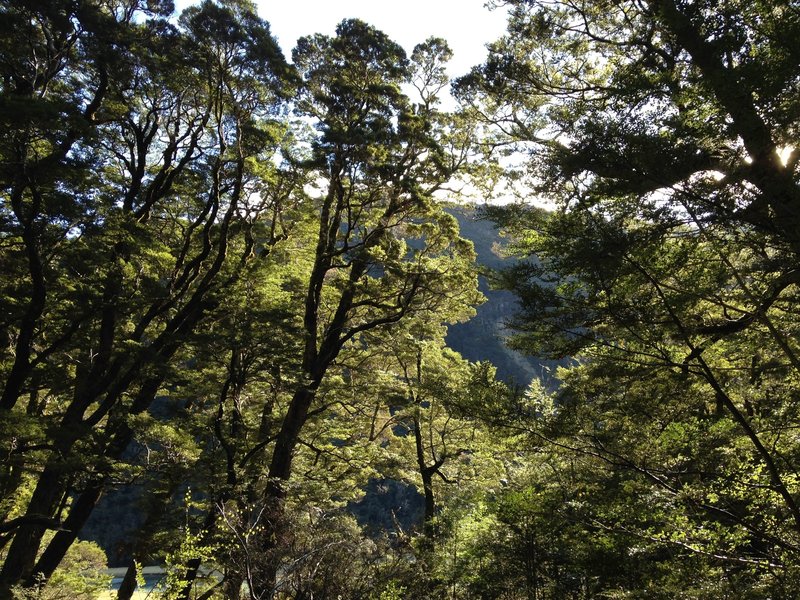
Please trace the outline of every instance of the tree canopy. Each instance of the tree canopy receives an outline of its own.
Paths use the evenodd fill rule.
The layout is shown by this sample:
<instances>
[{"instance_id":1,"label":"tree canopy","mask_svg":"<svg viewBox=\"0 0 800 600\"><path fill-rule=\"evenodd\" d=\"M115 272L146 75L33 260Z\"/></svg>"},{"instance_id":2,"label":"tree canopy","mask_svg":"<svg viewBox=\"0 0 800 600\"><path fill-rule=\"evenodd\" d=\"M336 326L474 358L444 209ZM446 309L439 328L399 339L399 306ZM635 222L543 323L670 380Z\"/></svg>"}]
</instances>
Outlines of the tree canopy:
<instances>
[{"instance_id":1,"label":"tree canopy","mask_svg":"<svg viewBox=\"0 0 800 600\"><path fill-rule=\"evenodd\" d=\"M459 82L460 93L497 126L490 147L524 151L528 189L552 202L556 210L515 207L488 211L512 234L516 251L534 257L501 274L501 282L519 295L522 310L513 324L520 331L514 343L534 353L574 357L578 364L563 373L553 416L538 419L530 431L545 445L603 472L604 499L580 503L583 523L655 551L670 552L669 569L689 573L694 595L791 596L794 589L798 522L794 431L797 369L797 219L800 212L797 159L798 12L789 5L770 3L652 1L648 2L514 2L507 36L495 43L489 61ZM656 585L667 596L679 583L657 579L634 586ZM586 486L584 474L573 485Z\"/></svg>"},{"instance_id":2,"label":"tree canopy","mask_svg":"<svg viewBox=\"0 0 800 600\"><path fill-rule=\"evenodd\" d=\"M87 597L103 586L104 550L129 566L116 597L132 598L144 564L164 567L161 597L188 598L793 598L800 592L799 386L800 182L800 11L790 3L730 0L508 0L508 33L491 45L488 60L454 83L455 107L443 108L450 49L444 39L426 39L409 52L367 22L345 18L333 34L304 36L287 59L253 4L245 0L203 1L175 16L173 3L105 0L36 2L13 0L0 5L0 320L3 344L0 353L0 598ZM561 360L557 381L499 382L494 364L469 362L447 347L447 326L471 318L480 302L479 273L518 297L507 343L541 359ZM491 190L501 177L524 201L482 209L507 236L508 267L492 273L478 271L473 243L461 237L452 207L462 189ZM121 547L91 545L82 533L103 517L114 521Z\"/></svg>"}]
</instances>

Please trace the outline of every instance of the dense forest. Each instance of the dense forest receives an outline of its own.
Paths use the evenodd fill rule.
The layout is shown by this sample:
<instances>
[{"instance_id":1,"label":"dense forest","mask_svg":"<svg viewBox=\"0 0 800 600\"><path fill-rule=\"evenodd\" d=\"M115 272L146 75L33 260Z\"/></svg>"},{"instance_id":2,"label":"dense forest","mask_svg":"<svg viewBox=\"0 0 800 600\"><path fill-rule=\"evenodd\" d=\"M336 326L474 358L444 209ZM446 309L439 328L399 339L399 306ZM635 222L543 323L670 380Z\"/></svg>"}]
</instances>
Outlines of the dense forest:
<instances>
[{"instance_id":1,"label":"dense forest","mask_svg":"<svg viewBox=\"0 0 800 600\"><path fill-rule=\"evenodd\" d=\"M424 40L409 53L368 23L346 18L332 35L303 36L286 57L250 0L205 0L177 14L170 0L2 0L0 18L0 598L231 598L302 600L685 598L788 599L800 597L800 214L800 6L789 0L496 0L509 10L507 33L490 45L486 61L452 82L444 68L452 53L444 39ZM109 591L108 565L128 568L116 591ZM152 591L142 571L156 565L164 576Z\"/></svg>"}]
</instances>

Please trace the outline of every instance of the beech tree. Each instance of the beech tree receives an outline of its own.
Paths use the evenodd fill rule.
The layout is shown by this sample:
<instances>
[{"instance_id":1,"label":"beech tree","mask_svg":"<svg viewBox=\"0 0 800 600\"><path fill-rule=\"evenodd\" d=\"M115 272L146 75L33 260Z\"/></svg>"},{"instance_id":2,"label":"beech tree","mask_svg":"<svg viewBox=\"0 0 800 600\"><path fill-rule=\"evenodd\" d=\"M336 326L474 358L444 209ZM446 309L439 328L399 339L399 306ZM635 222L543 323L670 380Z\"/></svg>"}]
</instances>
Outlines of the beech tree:
<instances>
[{"instance_id":1,"label":"beech tree","mask_svg":"<svg viewBox=\"0 0 800 600\"><path fill-rule=\"evenodd\" d=\"M10 41L3 49L3 102L18 112L3 138L3 259L11 276L2 280L5 335L2 440L2 595L48 581L105 491L139 482L149 497L143 528L179 527L169 519L189 485L202 491L188 497L183 535L164 541L152 556L171 555L170 595L189 597L205 556L199 549L218 547L225 593L236 595L244 581L252 597L267 597L288 586L306 586L295 553L333 535L323 528L287 534L304 498L318 497L320 506L341 506L376 471L369 458L383 450L347 416L373 401L360 395L370 375L352 366L386 351L397 324L413 318L439 324L467 318L479 300L472 245L458 237L457 220L445 213L435 195L470 165L470 120L440 111L437 97L447 82L442 65L451 53L441 39L419 45L410 58L382 33L357 20L343 21L334 37L315 36L301 40L293 56L297 71L287 65L264 23L247 2L204 3L169 21L171 6L100 4L14 5L2 9ZM132 557L139 560L153 548L151 531L132 535ZM119 597L131 597L135 571L132 565ZM288 120L286 99L293 90L298 123ZM353 522L341 517L334 528L354 532ZM413 85L420 97L414 103L400 87Z\"/></svg>"},{"instance_id":2,"label":"beech tree","mask_svg":"<svg viewBox=\"0 0 800 600\"><path fill-rule=\"evenodd\" d=\"M166 22L171 6L51 3L46 6L22 4L3 8L6 39L2 96L11 122L3 137L4 259L17 278L4 280L5 327L10 344L3 356L4 466L4 544L8 544L2 571L3 595L13 584L49 578L113 477L107 465L119 459L134 436L128 418L146 411L171 374L181 347L255 257L252 225L272 207L252 195L254 183L263 181L263 174L252 167L256 156L270 161L281 143L280 131L271 129L271 115L278 116L290 72L267 27L246 3L224 6L207 3L187 11L178 29ZM38 558L37 551L46 528L59 530ZM260 240L263 254L270 240Z\"/></svg>"},{"instance_id":3,"label":"beech tree","mask_svg":"<svg viewBox=\"0 0 800 600\"><path fill-rule=\"evenodd\" d=\"M490 211L511 233L521 254L536 257L508 271L501 280L519 295L522 311L515 324L520 333L516 343L534 353L575 357L581 365L563 374L554 429L536 428L539 438L597 462L610 484L629 490L592 515L595 526L634 543L672 553L675 567L722 588L725 577L736 593L795 594L798 523L795 445L797 360L796 336L798 179L796 133L799 13L788 5L722 1L695 3L654 0L650 2L513 2L508 35L493 45L489 61L460 82L460 91L496 125L493 149L506 146L526 152L529 192L552 202L554 210L521 207ZM693 571L697 560L705 561L705 570Z\"/></svg>"},{"instance_id":4,"label":"beech tree","mask_svg":"<svg viewBox=\"0 0 800 600\"><path fill-rule=\"evenodd\" d=\"M387 327L413 315L428 314L435 319L442 308L458 301L469 304L477 299L475 274L469 265L475 256L470 245L457 237L457 224L432 197L467 161L467 153L450 153L435 102L412 103L399 88L414 74L403 50L382 33L355 19L340 23L335 38L319 35L300 39L292 57L304 81L297 102L297 113L312 120L319 133L311 140L309 160L320 191L310 204L317 226L303 304L303 354L295 390L275 426L264 499L270 514L264 537L268 553L278 546L277 528L285 510L287 487L302 431L314 411L320 389L346 344L358 342L364 333ZM254 595L272 594L279 565L272 564L254 584Z\"/></svg>"}]
</instances>

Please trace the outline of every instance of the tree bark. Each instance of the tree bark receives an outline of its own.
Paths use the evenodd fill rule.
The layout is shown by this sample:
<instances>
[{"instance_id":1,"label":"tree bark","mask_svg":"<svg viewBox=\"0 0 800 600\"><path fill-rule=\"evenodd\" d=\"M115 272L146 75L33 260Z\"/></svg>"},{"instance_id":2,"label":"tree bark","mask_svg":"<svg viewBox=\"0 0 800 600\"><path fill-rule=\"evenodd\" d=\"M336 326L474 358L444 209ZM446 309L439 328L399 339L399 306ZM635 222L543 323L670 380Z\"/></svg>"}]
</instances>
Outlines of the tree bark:
<instances>
[{"instance_id":1,"label":"tree bark","mask_svg":"<svg viewBox=\"0 0 800 600\"><path fill-rule=\"evenodd\" d=\"M136 574L136 562L132 559L127 569L124 577L117 592L117 600L131 600L137 587Z\"/></svg>"}]
</instances>

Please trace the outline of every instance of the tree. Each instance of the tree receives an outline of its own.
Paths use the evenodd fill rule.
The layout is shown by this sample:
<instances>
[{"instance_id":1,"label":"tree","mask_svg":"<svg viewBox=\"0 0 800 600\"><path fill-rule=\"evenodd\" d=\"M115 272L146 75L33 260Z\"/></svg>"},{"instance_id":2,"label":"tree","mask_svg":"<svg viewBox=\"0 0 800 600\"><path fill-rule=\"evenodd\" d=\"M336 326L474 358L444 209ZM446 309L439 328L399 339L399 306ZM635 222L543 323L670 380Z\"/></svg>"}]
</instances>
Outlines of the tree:
<instances>
[{"instance_id":1,"label":"tree","mask_svg":"<svg viewBox=\"0 0 800 600\"><path fill-rule=\"evenodd\" d=\"M457 237L457 223L436 204L431 195L458 172L467 159L464 153L452 155L443 144L436 106L430 102L413 106L399 88L412 75L404 51L380 32L357 20L342 21L334 38L318 35L300 40L292 56L304 80L296 108L301 115L314 120L319 135L311 141L310 162L321 192L312 205L318 226L303 305L303 355L297 386L275 427L265 497L270 513L265 538L268 552L276 546L275 529L283 514L294 456L322 385L346 344L358 343L361 335L388 326L412 315L430 314L434 319L440 308L455 302L471 303L477 296L475 276L469 265L474 258L470 245ZM276 584L277 564L264 573L253 594L271 593Z\"/></svg>"},{"instance_id":2,"label":"tree","mask_svg":"<svg viewBox=\"0 0 800 600\"><path fill-rule=\"evenodd\" d=\"M107 567L106 554L95 542L80 541L71 546L60 566L55 572L49 582L41 581L42 587L15 590L19 595L14 597L53 600L65 598L76 598L84 600L90 600L106 592L110 584L110 577L102 573ZM47 537L52 537L52 533L48 532Z\"/></svg>"},{"instance_id":3,"label":"tree","mask_svg":"<svg viewBox=\"0 0 800 600\"><path fill-rule=\"evenodd\" d=\"M437 516L448 495L446 488L452 486L463 488L479 484L475 482L499 478L490 458L494 446L487 440L481 423L463 407L472 403L479 404L490 394L502 394L506 389L494 382L494 372L483 368L481 364L470 364L444 346L443 339L419 337L392 349L400 386L398 392L402 400L392 407L395 434L411 441L410 457L405 460L415 465L406 477L421 489L425 505L423 531L428 543L435 542Z\"/></svg>"},{"instance_id":4,"label":"tree","mask_svg":"<svg viewBox=\"0 0 800 600\"><path fill-rule=\"evenodd\" d=\"M479 300L471 245L458 237L456 222L432 196L467 164L470 144L463 120L439 112L435 95L444 83L437 61L449 55L444 42L433 40L417 48L410 67L402 50L378 31L358 21L344 21L333 39L322 35L300 41L294 60L304 78L295 110L318 130L298 142L290 131L280 167L269 161L249 164L260 178L254 187L274 210L252 226L244 240L265 251L224 288L226 301L206 309L203 330L194 330L182 347L182 361L200 366L190 374L180 369L161 387L187 411L182 428L202 451L189 478L202 493L191 499L195 508L187 524L187 539L196 547L216 546L215 564L225 569L225 592L235 596L243 582L251 597L270 597L278 591L304 587L310 557L330 557L329 524L346 522L337 511L357 494L375 468L370 459L382 451L368 431L365 416L374 371L363 368L392 346L391 337L407 319L428 320L441 332L441 323L466 317ZM189 597L203 557L186 554L186 565L176 570L175 595ZM399 88L415 77L422 99L414 105ZM300 123L292 132L299 137L309 130ZM308 520L321 524L318 529L300 526Z\"/></svg>"},{"instance_id":5,"label":"tree","mask_svg":"<svg viewBox=\"0 0 800 600\"><path fill-rule=\"evenodd\" d=\"M494 44L488 63L460 82L461 92L480 89L491 95L492 117L507 135L498 142L520 141L530 149L543 194L550 188L559 196L570 182L576 194L588 188L601 192L647 196L659 190L670 190L670 198L680 189L699 215L748 226L792 246L797 230L788 224L795 218L797 154L791 146L796 125L795 79L797 50L794 40L799 17L791 7L721 1L693 5L663 1L639 3L568 3L506 2L513 7L508 36ZM694 185L702 185L697 194L686 193Z\"/></svg>"},{"instance_id":6,"label":"tree","mask_svg":"<svg viewBox=\"0 0 800 600\"><path fill-rule=\"evenodd\" d=\"M107 465L119 459L134 437L128 419L144 413L175 371L182 346L254 259L253 223L278 208L251 193L264 182L265 171L254 169L255 158L271 159L280 146L281 132L275 121L291 74L266 25L245 2L223 6L207 3L187 11L178 30L165 21L172 8L151 3L122 8L114 2L84 5L56 4L44 6L21 4L3 9L10 36L4 55L3 101L13 108L14 124L3 138L4 255L17 279L4 280L5 325L11 345L3 355L4 395L0 405L11 427L3 438L9 454L2 490L10 496L29 482L33 490L11 509L20 513L4 523L8 548L2 571L3 591L21 579L31 585L37 572L49 578L113 477ZM34 560L47 527L60 529L34 565Z\"/></svg>"},{"instance_id":7,"label":"tree","mask_svg":"<svg viewBox=\"0 0 800 600\"><path fill-rule=\"evenodd\" d=\"M475 440L477 424L455 406L492 374L485 366L472 367L443 350L444 324L467 318L479 301L473 249L439 199L459 176L478 167L472 156L474 124L466 113L447 114L438 105L450 52L443 40L431 39L417 47L410 57L382 33L357 20L343 21L333 37L318 35L300 40L290 68L252 5L245 0L193 5L173 22L171 4L104 2L11 3L1 8L0 96L6 128L0 141L0 254L4 267L0 288L4 345L0 358L0 445L0 598L57 590L58 568L104 493L124 487L152 493L143 507L142 529L131 537L133 564L120 598L132 595L136 558L170 556L170 596L190 598L204 562L225 571L219 587L232 598L245 586L252 598L367 590L372 584L390 593L400 554L366 539L341 509L355 497L389 451L390 423L402 420L414 435L414 465L429 498L429 522L435 513L433 476L473 475L477 461L460 442ZM412 399L395 419L381 397L373 398L378 370L381 388ZM337 546L360 557L345 577L334 569ZM403 91L413 87L420 97L414 102ZM288 119L289 96L298 121Z\"/></svg>"},{"instance_id":8,"label":"tree","mask_svg":"<svg viewBox=\"0 0 800 600\"><path fill-rule=\"evenodd\" d=\"M763 3L654 1L650 2L514 2L508 35L495 44L488 63L461 82L461 93L476 100L498 127L495 143L526 149L532 190L555 203L554 212L517 207L492 213L512 232L522 254L538 257L509 271L502 279L522 300L518 344L530 351L576 357L581 364L566 375L558 399L562 428L550 431L546 439L606 463L611 482L623 472L631 489L649 501L611 520L597 519L610 530L678 551L681 569L703 556L710 582L719 568L743 590L770 589L773 594L793 595L796 584L795 559L800 523L796 500L797 447L788 432L796 426L797 368L796 336L798 180L796 153L791 145L797 126L797 10ZM632 502L630 494L614 501Z\"/></svg>"}]
</instances>

